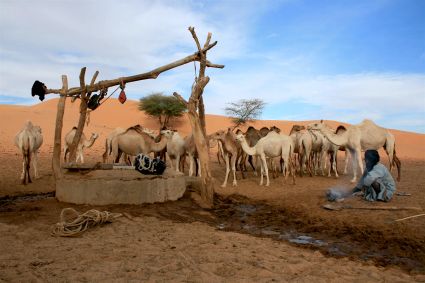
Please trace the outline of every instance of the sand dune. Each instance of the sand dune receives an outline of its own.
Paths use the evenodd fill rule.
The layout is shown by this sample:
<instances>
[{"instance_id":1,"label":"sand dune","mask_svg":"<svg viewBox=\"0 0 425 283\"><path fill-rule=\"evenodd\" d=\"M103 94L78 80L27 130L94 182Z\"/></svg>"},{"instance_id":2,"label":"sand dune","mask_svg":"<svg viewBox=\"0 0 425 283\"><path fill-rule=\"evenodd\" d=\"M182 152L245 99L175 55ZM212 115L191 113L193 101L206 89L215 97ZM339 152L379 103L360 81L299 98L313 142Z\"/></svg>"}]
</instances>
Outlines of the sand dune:
<instances>
[{"instance_id":1,"label":"sand dune","mask_svg":"<svg viewBox=\"0 0 425 283\"><path fill-rule=\"evenodd\" d=\"M14 137L21 128L26 120L30 120L34 123L42 127L44 138L44 143L41 150L44 152L52 150L57 106L58 99L53 99L31 106L0 105L0 118L2 122L0 129L0 151L5 152L16 151L13 142ZM116 127L128 127L136 124L140 124L148 128L155 130L159 128L159 124L157 120L138 110L137 101L129 100L125 104L121 104L115 99L109 99L98 109L90 114L90 125L84 130L87 135L91 132L97 132L100 136L99 142L95 144L94 148L98 148L103 146L103 141L110 131ZM423 148L425 145L425 135L416 133L397 130L390 130L396 136L396 145L397 153L400 158L417 159L425 159L425 152ZM63 129L63 136L78 122L79 100L72 104L69 98L66 104ZM312 121L259 120L252 124L252 125L258 128L265 126L269 127L274 125L282 129L283 133L289 133L291 127L295 124L307 124ZM218 115L206 115L207 133L209 133L232 126L230 118ZM191 130L190 126L186 117L182 117L172 123L172 127L185 135L189 134ZM342 123L335 121L326 121L330 126L335 127Z\"/></svg>"}]
</instances>

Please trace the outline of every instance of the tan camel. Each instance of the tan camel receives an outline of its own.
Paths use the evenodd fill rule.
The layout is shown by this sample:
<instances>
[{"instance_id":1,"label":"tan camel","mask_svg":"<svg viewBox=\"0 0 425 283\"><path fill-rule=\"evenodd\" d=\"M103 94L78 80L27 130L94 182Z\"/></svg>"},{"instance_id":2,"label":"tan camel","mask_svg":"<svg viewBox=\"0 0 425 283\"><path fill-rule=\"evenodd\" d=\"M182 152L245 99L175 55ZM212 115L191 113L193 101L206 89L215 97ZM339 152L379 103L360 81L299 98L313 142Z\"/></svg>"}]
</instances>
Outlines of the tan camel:
<instances>
[{"instance_id":1,"label":"tan camel","mask_svg":"<svg viewBox=\"0 0 425 283\"><path fill-rule=\"evenodd\" d=\"M349 150L352 157L353 169L353 177L351 182L355 182L357 178L357 164L359 167L361 172L363 172L363 166L361 154L362 150L373 149L377 150L382 147L384 148L389 158L390 170L391 170L394 162L398 170L398 175L397 180L400 180L401 163L396 155L395 148L395 138L387 129L377 126L372 120L363 120L360 124L349 126L346 132L339 135L337 135L323 123L324 122L309 124L308 129L321 131L327 139L334 144L341 146L345 146L345 148Z\"/></svg>"},{"instance_id":2,"label":"tan camel","mask_svg":"<svg viewBox=\"0 0 425 283\"><path fill-rule=\"evenodd\" d=\"M294 146L294 166L300 170L301 162L301 158L300 143L300 139L303 133L304 133L303 130L305 130L305 127L301 125L293 125L290 131L289 136L292 138Z\"/></svg>"},{"instance_id":3,"label":"tan camel","mask_svg":"<svg viewBox=\"0 0 425 283\"><path fill-rule=\"evenodd\" d=\"M189 158L189 176L193 176L194 170L194 162L196 162L196 166L198 174L197 175L201 176L201 166L197 150L196 149L194 138L192 134L187 136L184 139L185 145L184 143L185 148L185 152L188 154Z\"/></svg>"},{"instance_id":4,"label":"tan camel","mask_svg":"<svg viewBox=\"0 0 425 283\"><path fill-rule=\"evenodd\" d=\"M127 129L122 128L118 127L113 130L107 137L105 141L105 151L102 156L103 158L103 163L105 163L109 162L109 156L111 155L112 151L112 142L113 138L125 132ZM147 128L145 128L140 125L135 125L134 128L138 128L139 129L153 138L155 138L154 132L151 130ZM124 154L124 158L123 158L127 164L131 164L131 159L129 158L131 157L126 154Z\"/></svg>"},{"instance_id":5,"label":"tan camel","mask_svg":"<svg viewBox=\"0 0 425 283\"><path fill-rule=\"evenodd\" d=\"M87 140L85 135L86 134L82 133L79 144L77 146L76 157L76 161L74 162L78 163L79 158L82 164L84 161L83 150L86 148L90 148L94 143L99 136L97 133L92 133L90 138L91 139ZM77 127L73 127L65 136L64 151L64 161L67 162L67 155L69 152L69 148L71 145L74 137L76 133Z\"/></svg>"},{"instance_id":6,"label":"tan camel","mask_svg":"<svg viewBox=\"0 0 425 283\"><path fill-rule=\"evenodd\" d=\"M223 150L226 164L226 168L225 179L221 187L226 187L229 173L230 171L230 164L232 169L233 175L233 186L237 186L236 173L236 164L238 156L240 156L242 149L240 145L236 141L236 135L232 132L230 128L226 131L220 130L210 135L211 139L217 140L222 143Z\"/></svg>"},{"instance_id":7,"label":"tan camel","mask_svg":"<svg viewBox=\"0 0 425 283\"><path fill-rule=\"evenodd\" d=\"M284 161L284 172L289 170L293 178L293 182L295 185L295 177L294 175L292 158L294 145L292 139L288 136L279 134L273 131L271 131L264 137L260 139L254 147L249 147L244 135L239 135L235 138L241 145L243 150L250 155L256 155L260 156L261 164L261 172L260 185L263 185L263 175L266 174L266 186L270 185L267 162L266 157L274 158L280 156ZM288 174L285 175L285 181L287 178Z\"/></svg>"},{"instance_id":8,"label":"tan camel","mask_svg":"<svg viewBox=\"0 0 425 283\"><path fill-rule=\"evenodd\" d=\"M23 129L15 136L15 144L23 155L23 170L20 178L23 184L31 183L30 170L30 165L33 154L34 157L32 162L34 169L34 174L35 178L38 178L37 161L38 163L38 150L41 146L43 142L43 138L41 128L38 126L34 126L31 121L27 121L24 125Z\"/></svg>"},{"instance_id":9,"label":"tan camel","mask_svg":"<svg viewBox=\"0 0 425 283\"><path fill-rule=\"evenodd\" d=\"M176 172L180 172L180 161L185 155L185 142L183 138L181 137L177 131L174 131L174 132L171 138L167 142L166 149L166 155L168 160L169 160L171 167L172 170L174 170L173 165L173 161L175 161L175 168Z\"/></svg>"},{"instance_id":10,"label":"tan camel","mask_svg":"<svg viewBox=\"0 0 425 283\"><path fill-rule=\"evenodd\" d=\"M158 152L163 150L166 146L168 141L173 135L173 131L169 130L162 130L160 133L163 137L160 142L156 143L152 137L144 132L140 128L134 127L130 127L123 133L117 136L112 139L112 153L114 162L118 162L121 152L131 156L134 156L142 153L147 155L152 152Z\"/></svg>"},{"instance_id":11,"label":"tan camel","mask_svg":"<svg viewBox=\"0 0 425 283\"><path fill-rule=\"evenodd\" d=\"M338 146L338 150L340 151L344 151L345 153L345 162L343 174L346 175L348 171L349 155L349 151L345 149L345 146ZM342 125L339 125L336 130L335 132L338 136L339 135L343 133L346 131L346 127Z\"/></svg>"}]
</instances>

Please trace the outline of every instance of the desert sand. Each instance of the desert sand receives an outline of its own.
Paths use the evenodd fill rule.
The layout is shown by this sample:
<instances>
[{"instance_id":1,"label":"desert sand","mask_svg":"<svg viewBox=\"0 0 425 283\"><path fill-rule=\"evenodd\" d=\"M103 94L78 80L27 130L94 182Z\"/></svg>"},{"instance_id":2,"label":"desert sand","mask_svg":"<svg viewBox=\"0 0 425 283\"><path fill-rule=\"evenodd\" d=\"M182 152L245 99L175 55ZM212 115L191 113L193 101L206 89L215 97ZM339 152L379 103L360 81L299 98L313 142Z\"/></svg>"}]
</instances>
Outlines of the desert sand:
<instances>
[{"instance_id":1,"label":"desert sand","mask_svg":"<svg viewBox=\"0 0 425 283\"><path fill-rule=\"evenodd\" d=\"M319 176L298 178L294 186L282 178L272 179L270 188L260 187L258 178L249 171L247 179L242 179L238 171L238 187L219 188L224 176L223 164L218 164L215 154L211 154L212 174L216 178L217 200L213 210L202 210L190 198L190 191L178 202L137 206L113 205L101 207L81 206L57 202L53 197L15 198L26 194L52 192L54 188L51 165L57 98L32 106L0 105L0 194L3 198L0 202L0 280L6 282L41 281L97 282L101 281L134 282L146 281L199 282L403 282L425 281L425 216L398 222L394 220L424 212L425 206L425 134L391 130L395 136L397 153L402 163L402 179L397 185L399 191L411 194L410 196L395 196L390 203L368 203L358 198L347 199L344 203L353 207L419 207L423 211L345 209L340 211L331 211L321 208L326 202L324 194L330 187L351 188L350 175L342 176L338 179ZM100 162L105 138L115 127L126 127L139 124L156 131L158 122L137 109L137 101L128 101L122 106L117 100L111 99L90 115L90 122L84 133L97 132L100 136L93 147L84 151L87 162ZM58 221L60 211L66 207L72 207L83 213L92 208L114 212L125 212L132 217L121 217L115 222L88 231L78 238L57 238L50 235L52 225ZM39 164L40 178L26 186L20 185L19 178L22 167L22 158L13 144L14 137L27 119L42 127L44 139L40 152ZM64 120L63 135L77 123L79 105L68 100ZM207 115L207 133L231 126L229 118L216 115ZM258 121L252 124L256 127L275 125L287 134L294 123L305 124L311 121ZM171 124L183 136L192 132L185 116ZM333 127L341 123L335 121L325 121ZM387 164L386 156L381 154L383 163ZM340 155L339 170L344 165Z\"/></svg>"}]
</instances>

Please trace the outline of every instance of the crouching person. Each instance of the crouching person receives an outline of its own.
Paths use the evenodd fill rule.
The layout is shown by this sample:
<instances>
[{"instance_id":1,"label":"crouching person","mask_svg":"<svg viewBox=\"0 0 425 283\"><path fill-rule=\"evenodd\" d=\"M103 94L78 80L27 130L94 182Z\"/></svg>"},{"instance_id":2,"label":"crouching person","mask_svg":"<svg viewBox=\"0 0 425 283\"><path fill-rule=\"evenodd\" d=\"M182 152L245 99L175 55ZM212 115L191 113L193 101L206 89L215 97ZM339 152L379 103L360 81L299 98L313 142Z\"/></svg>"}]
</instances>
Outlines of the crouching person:
<instances>
[{"instance_id":1,"label":"crouching person","mask_svg":"<svg viewBox=\"0 0 425 283\"><path fill-rule=\"evenodd\" d=\"M363 191L364 198L369 201L374 201L378 200L387 202L391 199L396 189L395 183L393 178L391 174L387 168L383 164L379 163L380 158L378 152L375 150L366 150L365 155L365 159L366 167L364 172L361 178L354 189L353 188L353 193Z\"/></svg>"}]
</instances>

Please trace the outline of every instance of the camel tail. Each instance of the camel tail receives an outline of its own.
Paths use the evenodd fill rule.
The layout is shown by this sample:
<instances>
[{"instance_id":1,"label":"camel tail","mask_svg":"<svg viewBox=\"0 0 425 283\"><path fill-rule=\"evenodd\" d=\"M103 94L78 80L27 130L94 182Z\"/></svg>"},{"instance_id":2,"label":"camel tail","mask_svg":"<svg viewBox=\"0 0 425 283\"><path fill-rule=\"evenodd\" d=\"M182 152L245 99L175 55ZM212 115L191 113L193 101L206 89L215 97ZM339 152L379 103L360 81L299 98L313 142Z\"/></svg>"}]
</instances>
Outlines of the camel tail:
<instances>
[{"instance_id":1,"label":"camel tail","mask_svg":"<svg viewBox=\"0 0 425 283\"><path fill-rule=\"evenodd\" d=\"M396 153L395 146L394 144L393 158L393 162L392 160L393 165L396 165L397 167L398 176L397 179L398 183L401 179L401 162L397 156Z\"/></svg>"},{"instance_id":2,"label":"camel tail","mask_svg":"<svg viewBox=\"0 0 425 283\"><path fill-rule=\"evenodd\" d=\"M31 159L30 150L30 140L29 136L27 142L26 146L27 144L26 150L25 148L23 152L24 162L24 176L22 182L25 185L32 182L31 180L30 173L30 163ZM28 179L28 183L27 181ZM25 144L24 145L25 147Z\"/></svg>"}]
</instances>

